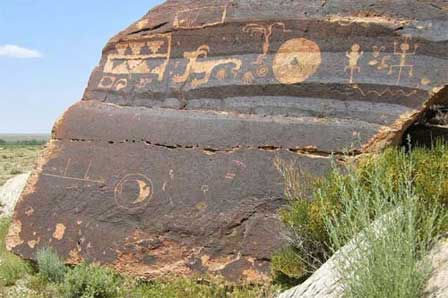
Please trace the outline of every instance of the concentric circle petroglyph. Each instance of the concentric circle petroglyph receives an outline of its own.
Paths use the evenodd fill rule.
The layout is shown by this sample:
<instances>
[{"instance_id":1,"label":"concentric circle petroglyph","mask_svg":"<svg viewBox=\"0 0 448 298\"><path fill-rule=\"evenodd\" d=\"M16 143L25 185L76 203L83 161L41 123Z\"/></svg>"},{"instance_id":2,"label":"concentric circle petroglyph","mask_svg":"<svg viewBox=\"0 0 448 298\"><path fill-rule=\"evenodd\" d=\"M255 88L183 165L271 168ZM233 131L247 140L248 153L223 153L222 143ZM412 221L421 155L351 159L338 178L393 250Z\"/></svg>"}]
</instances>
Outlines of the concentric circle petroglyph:
<instances>
[{"instance_id":1,"label":"concentric circle petroglyph","mask_svg":"<svg viewBox=\"0 0 448 298\"><path fill-rule=\"evenodd\" d=\"M316 72L322 61L320 48L315 42L304 38L297 38L286 41L279 49L273 60L273 72L278 81L283 84L293 84L303 82Z\"/></svg>"},{"instance_id":2,"label":"concentric circle petroglyph","mask_svg":"<svg viewBox=\"0 0 448 298\"><path fill-rule=\"evenodd\" d=\"M114 193L115 200L118 206L130 210L134 210L141 209L147 206L153 194L153 187L151 179L142 174L128 174L121 180L117 184L115 188Z\"/></svg>"}]
</instances>

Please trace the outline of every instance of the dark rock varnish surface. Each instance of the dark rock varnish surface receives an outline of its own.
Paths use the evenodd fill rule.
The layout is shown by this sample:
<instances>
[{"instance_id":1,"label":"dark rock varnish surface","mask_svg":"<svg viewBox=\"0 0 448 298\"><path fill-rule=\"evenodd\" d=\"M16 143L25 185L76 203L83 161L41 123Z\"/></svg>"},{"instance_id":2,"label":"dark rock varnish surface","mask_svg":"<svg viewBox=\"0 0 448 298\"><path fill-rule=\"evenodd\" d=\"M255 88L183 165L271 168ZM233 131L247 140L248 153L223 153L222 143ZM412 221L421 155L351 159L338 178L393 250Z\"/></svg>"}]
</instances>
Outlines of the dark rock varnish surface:
<instances>
[{"instance_id":1,"label":"dark rock varnish surface","mask_svg":"<svg viewBox=\"0 0 448 298\"><path fill-rule=\"evenodd\" d=\"M123 272L146 278L155 278L171 274L188 275L199 272L221 274L232 280L263 280L268 278L271 252L282 245L282 227L277 215L278 208L284 204L281 182L273 163L274 158L296 161L303 169L322 176L330 165L330 154L348 152L357 155L381 149L390 144L400 143L407 128L433 104L443 104L448 78L448 6L445 1L416 1L412 0L376 1L315 0L289 1L245 0L199 1L173 0L155 8L139 21L113 38L104 49L100 64L93 72L82 101L71 107L55 125L52 140L38 164L16 211L8 242L9 248L27 258L33 258L38 248L51 245L71 264L86 260L108 264Z\"/></svg>"}]
</instances>

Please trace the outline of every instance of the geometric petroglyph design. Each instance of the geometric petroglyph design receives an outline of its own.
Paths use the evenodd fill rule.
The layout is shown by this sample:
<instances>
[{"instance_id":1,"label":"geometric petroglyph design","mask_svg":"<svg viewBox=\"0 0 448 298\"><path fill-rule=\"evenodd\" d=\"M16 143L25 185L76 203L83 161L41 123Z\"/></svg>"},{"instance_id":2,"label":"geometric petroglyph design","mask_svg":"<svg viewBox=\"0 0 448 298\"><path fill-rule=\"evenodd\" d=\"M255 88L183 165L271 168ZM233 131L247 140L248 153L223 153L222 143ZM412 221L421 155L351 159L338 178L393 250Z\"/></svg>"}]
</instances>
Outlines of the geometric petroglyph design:
<instances>
[{"instance_id":1,"label":"geometric petroglyph design","mask_svg":"<svg viewBox=\"0 0 448 298\"><path fill-rule=\"evenodd\" d=\"M152 74L157 75L158 80L162 82L171 54L171 34L156 34L139 41L119 42L116 46L116 53L108 55L103 71L104 73L119 74Z\"/></svg>"},{"instance_id":2,"label":"geometric petroglyph design","mask_svg":"<svg viewBox=\"0 0 448 298\"><path fill-rule=\"evenodd\" d=\"M112 89L118 91L119 91L127 87L128 83L128 81L126 78L122 78L117 80L117 78L113 76L106 75L101 78L101 79L97 87L101 89Z\"/></svg>"},{"instance_id":3,"label":"geometric petroglyph design","mask_svg":"<svg viewBox=\"0 0 448 298\"><path fill-rule=\"evenodd\" d=\"M148 205L153 194L153 187L151 179L142 174L128 174L123 178L119 181L115 187L114 194L115 201L118 206L125 209L130 210L138 210L143 208Z\"/></svg>"},{"instance_id":4,"label":"geometric petroglyph design","mask_svg":"<svg viewBox=\"0 0 448 298\"><path fill-rule=\"evenodd\" d=\"M186 29L195 29L222 24L224 23L227 13L227 9L228 5L210 5L196 8L181 10L176 13L173 23L173 27L179 29L179 28Z\"/></svg>"},{"instance_id":5,"label":"geometric petroglyph design","mask_svg":"<svg viewBox=\"0 0 448 298\"><path fill-rule=\"evenodd\" d=\"M173 76L173 81L176 83L184 83L189 79L191 75L196 74L204 74L204 77L201 79L196 78L191 81L192 88L194 88L206 83L210 80L213 70L219 66L223 66L229 64L233 64L234 66L232 70L233 74L236 76L239 70L241 69L242 63L240 59L232 58L223 59L197 60L202 58L203 59L208 57L208 53L210 49L208 45L201 45L197 50L190 52L185 52L184 56L188 61L187 65L183 74ZM220 76L222 77L222 73Z\"/></svg>"},{"instance_id":6,"label":"geometric petroglyph design","mask_svg":"<svg viewBox=\"0 0 448 298\"><path fill-rule=\"evenodd\" d=\"M246 72L243 76L242 79L242 83L245 85L249 85L253 83L255 79L255 78L252 72L248 71L250 72Z\"/></svg>"},{"instance_id":7,"label":"geometric petroglyph design","mask_svg":"<svg viewBox=\"0 0 448 298\"><path fill-rule=\"evenodd\" d=\"M320 48L315 42L304 38L296 38L287 41L280 47L273 61L273 72L278 81L283 84L293 84L303 82L315 73L319 67L322 61Z\"/></svg>"},{"instance_id":8,"label":"geometric petroglyph design","mask_svg":"<svg viewBox=\"0 0 448 298\"><path fill-rule=\"evenodd\" d=\"M81 176L75 175L77 176L69 175L71 167L73 166L71 157L69 158L66 163L62 173L42 173L43 176L67 180L99 184L105 184L105 180L101 178L102 179L95 179L91 177L90 176L92 166L93 162L92 159L89 163L83 175Z\"/></svg>"},{"instance_id":9,"label":"geometric petroglyph design","mask_svg":"<svg viewBox=\"0 0 448 298\"><path fill-rule=\"evenodd\" d=\"M363 88L356 84L355 84L351 86L353 87L352 88L357 91L364 97L371 95L375 95L379 97L386 95L394 97L397 96L402 96L409 97L414 95L417 94L417 90L414 90L407 92L401 89L393 89L389 87L388 87L383 90L379 91L373 89L369 90L364 90Z\"/></svg>"}]
</instances>

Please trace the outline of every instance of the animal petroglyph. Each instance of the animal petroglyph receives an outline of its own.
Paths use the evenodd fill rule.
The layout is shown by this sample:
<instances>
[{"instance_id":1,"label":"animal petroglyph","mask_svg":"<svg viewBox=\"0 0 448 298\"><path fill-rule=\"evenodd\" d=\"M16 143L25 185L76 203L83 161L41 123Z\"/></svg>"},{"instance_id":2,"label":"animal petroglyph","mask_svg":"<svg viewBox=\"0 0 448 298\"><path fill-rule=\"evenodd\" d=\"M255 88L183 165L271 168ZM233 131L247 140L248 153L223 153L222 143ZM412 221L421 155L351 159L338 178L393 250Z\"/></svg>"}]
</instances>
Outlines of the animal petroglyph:
<instances>
[{"instance_id":1,"label":"animal petroglyph","mask_svg":"<svg viewBox=\"0 0 448 298\"><path fill-rule=\"evenodd\" d=\"M204 74L204 77L201 79L194 78L191 83L192 87L197 87L203 84L206 84L210 80L213 70L219 66L223 66L227 64L234 64L232 71L235 76L241 68L242 64L241 60L234 58L222 59L208 60L198 61L201 57L206 58L208 57L208 53L210 49L208 45L202 45L195 51L189 52L185 52L184 56L188 61L185 71L182 75L175 75L172 80L177 83L184 83L189 79L191 75L196 74Z\"/></svg>"},{"instance_id":2,"label":"animal petroglyph","mask_svg":"<svg viewBox=\"0 0 448 298\"><path fill-rule=\"evenodd\" d=\"M278 81L284 84L293 84L303 82L316 72L321 63L321 52L319 46L313 41L303 38L297 38L286 41L280 48L274 58L273 63L273 72Z\"/></svg>"},{"instance_id":3,"label":"animal petroglyph","mask_svg":"<svg viewBox=\"0 0 448 298\"><path fill-rule=\"evenodd\" d=\"M222 24L224 23L226 18L228 5L210 5L196 8L181 10L176 13L173 23L173 28L193 29L202 28Z\"/></svg>"},{"instance_id":4,"label":"animal petroglyph","mask_svg":"<svg viewBox=\"0 0 448 298\"><path fill-rule=\"evenodd\" d=\"M116 202L119 207L130 210L138 210L143 208L147 206L153 194L153 187L151 179L142 174L128 174L122 179L118 182L115 188L114 193L114 197Z\"/></svg>"},{"instance_id":5,"label":"animal petroglyph","mask_svg":"<svg viewBox=\"0 0 448 298\"><path fill-rule=\"evenodd\" d=\"M148 37L145 41L133 42L126 42L115 44L116 54L109 54L103 70L104 73L121 74L152 74L157 75L159 81L163 80L167 65L168 65L171 53L171 34L158 34Z\"/></svg>"},{"instance_id":6,"label":"animal petroglyph","mask_svg":"<svg viewBox=\"0 0 448 298\"><path fill-rule=\"evenodd\" d=\"M346 53L346 57L349 59L349 63L347 67L346 66L345 71L350 71L350 78L349 83L352 84L353 82L354 77L354 73L357 72L359 73L361 70L360 66L358 64L360 58L363 54L363 50L362 52L359 44L353 44L351 48L351 50Z\"/></svg>"},{"instance_id":7,"label":"animal petroglyph","mask_svg":"<svg viewBox=\"0 0 448 298\"><path fill-rule=\"evenodd\" d=\"M373 46L372 49L373 49L372 56L373 54L373 59L369 61L369 65L373 67L375 67L379 70L388 69L389 65L387 63L391 58L391 56L387 55L381 58L380 59L381 52L386 50L385 46L378 47L380 46Z\"/></svg>"}]
</instances>

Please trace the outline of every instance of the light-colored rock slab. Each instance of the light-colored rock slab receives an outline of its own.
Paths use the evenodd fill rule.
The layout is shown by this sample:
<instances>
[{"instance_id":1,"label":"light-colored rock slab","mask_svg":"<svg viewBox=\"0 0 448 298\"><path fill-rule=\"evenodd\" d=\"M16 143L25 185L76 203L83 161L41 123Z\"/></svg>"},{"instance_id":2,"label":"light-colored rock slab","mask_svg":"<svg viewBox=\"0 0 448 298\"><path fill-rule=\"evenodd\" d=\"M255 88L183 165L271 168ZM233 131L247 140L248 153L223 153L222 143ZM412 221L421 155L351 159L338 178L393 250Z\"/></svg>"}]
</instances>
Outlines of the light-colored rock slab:
<instances>
[{"instance_id":1,"label":"light-colored rock slab","mask_svg":"<svg viewBox=\"0 0 448 298\"><path fill-rule=\"evenodd\" d=\"M30 173L26 173L14 177L7 181L0 189L0 217L12 216L15 206L23 190L30 175Z\"/></svg>"},{"instance_id":2,"label":"light-colored rock slab","mask_svg":"<svg viewBox=\"0 0 448 298\"><path fill-rule=\"evenodd\" d=\"M424 297L439 298L448 298L448 237L436 244L429 255L431 263L432 269L431 276L427 283L425 290Z\"/></svg>"}]
</instances>

